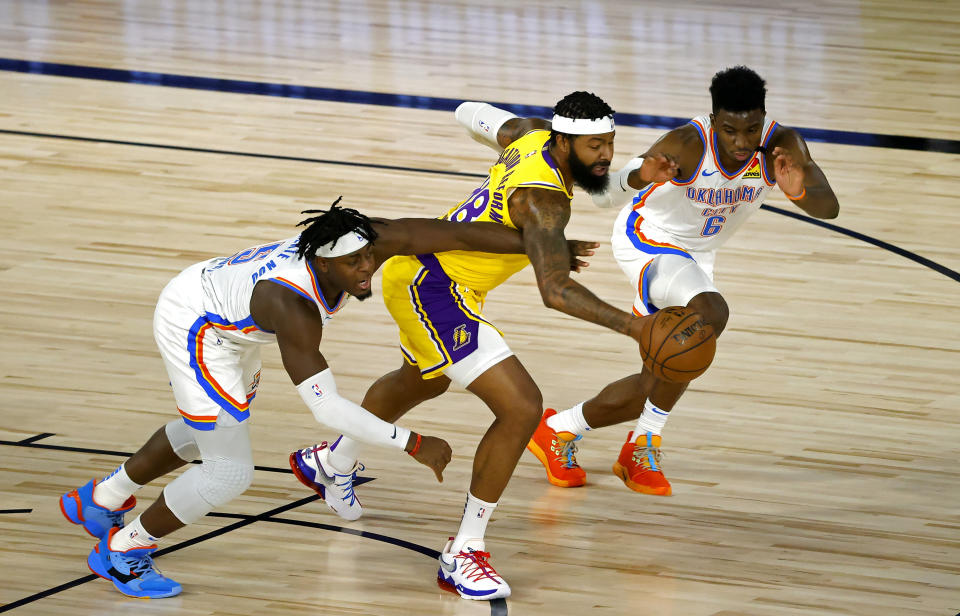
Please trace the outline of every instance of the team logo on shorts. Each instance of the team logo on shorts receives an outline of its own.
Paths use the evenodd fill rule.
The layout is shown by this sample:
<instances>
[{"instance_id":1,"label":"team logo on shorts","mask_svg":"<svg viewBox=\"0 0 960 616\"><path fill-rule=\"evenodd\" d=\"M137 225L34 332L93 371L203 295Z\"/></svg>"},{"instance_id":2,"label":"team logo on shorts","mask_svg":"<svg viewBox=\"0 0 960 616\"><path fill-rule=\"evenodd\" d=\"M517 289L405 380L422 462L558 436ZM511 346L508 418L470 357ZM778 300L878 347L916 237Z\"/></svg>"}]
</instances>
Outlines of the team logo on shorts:
<instances>
[{"instance_id":1,"label":"team logo on shorts","mask_svg":"<svg viewBox=\"0 0 960 616\"><path fill-rule=\"evenodd\" d=\"M456 351L469 344L471 337L471 333L465 330L467 326L464 323L455 328L453 335L453 350Z\"/></svg>"},{"instance_id":2,"label":"team logo on shorts","mask_svg":"<svg viewBox=\"0 0 960 616\"><path fill-rule=\"evenodd\" d=\"M322 397L323 393L321 389L318 384L313 384L312 389L317 397Z\"/></svg>"}]
</instances>

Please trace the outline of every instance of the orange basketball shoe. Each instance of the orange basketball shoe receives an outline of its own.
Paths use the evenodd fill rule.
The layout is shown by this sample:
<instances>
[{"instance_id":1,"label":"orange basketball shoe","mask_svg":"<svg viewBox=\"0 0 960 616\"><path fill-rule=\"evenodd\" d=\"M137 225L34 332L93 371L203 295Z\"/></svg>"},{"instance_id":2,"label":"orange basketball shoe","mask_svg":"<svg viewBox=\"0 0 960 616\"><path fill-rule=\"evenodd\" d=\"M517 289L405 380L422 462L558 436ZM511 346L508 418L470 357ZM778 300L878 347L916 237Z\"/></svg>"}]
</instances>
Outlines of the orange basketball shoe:
<instances>
[{"instance_id":1,"label":"orange basketball shoe","mask_svg":"<svg viewBox=\"0 0 960 616\"><path fill-rule=\"evenodd\" d=\"M646 494L667 496L672 494L672 489L670 484L663 474L660 464L662 456L660 449L661 437L648 432L633 440L633 432L628 433L627 442L623 446L617 461L613 466L613 473L620 477L629 488L635 491Z\"/></svg>"},{"instance_id":2,"label":"orange basketball shoe","mask_svg":"<svg viewBox=\"0 0 960 616\"><path fill-rule=\"evenodd\" d=\"M561 487L577 487L586 484L586 473L578 464L575 457L576 449L575 443L581 436L575 436L567 432L557 433L547 425L547 419L556 414L555 409L546 409L541 421L527 446L528 450L535 455L544 466L546 470L548 480L551 484Z\"/></svg>"}]
</instances>

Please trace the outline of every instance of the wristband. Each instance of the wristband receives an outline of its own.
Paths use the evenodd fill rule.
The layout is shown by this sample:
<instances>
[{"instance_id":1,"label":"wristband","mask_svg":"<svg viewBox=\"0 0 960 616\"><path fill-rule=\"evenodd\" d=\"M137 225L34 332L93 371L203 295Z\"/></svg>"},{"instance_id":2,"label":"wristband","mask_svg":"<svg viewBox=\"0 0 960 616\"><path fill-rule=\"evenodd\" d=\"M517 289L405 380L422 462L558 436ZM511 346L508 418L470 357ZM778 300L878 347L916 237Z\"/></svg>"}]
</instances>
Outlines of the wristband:
<instances>
[{"instance_id":1,"label":"wristband","mask_svg":"<svg viewBox=\"0 0 960 616\"><path fill-rule=\"evenodd\" d=\"M796 201L800 200L804 198L806 193L805 187L802 187L802 190L800 194L795 196L784 193L786 197L792 201Z\"/></svg>"},{"instance_id":2,"label":"wristband","mask_svg":"<svg viewBox=\"0 0 960 616\"><path fill-rule=\"evenodd\" d=\"M407 452L409 456L414 456L419 451L421 444L421 440L422 438L420 433L416 433L416 441L414 447L411 451Z\"/></svg>"}]
</instances>

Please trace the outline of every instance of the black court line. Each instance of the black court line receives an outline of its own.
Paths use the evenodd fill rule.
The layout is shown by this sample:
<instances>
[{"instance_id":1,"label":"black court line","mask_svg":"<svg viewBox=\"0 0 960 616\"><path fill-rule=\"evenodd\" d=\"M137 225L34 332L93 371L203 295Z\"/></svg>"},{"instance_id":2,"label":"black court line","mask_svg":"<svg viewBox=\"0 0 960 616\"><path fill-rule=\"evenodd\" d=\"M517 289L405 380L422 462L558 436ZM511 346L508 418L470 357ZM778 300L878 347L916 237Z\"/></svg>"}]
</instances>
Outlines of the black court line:
<instances>
[{"instance_id":1,"label":"black court line","mask_svg":"<svg viewBox=\"0 0 960 616\"><path fill-rule=\"evenodd\" d=\"M0 446L15 446L42 449L116 456L128 458L134 454L128 452L124 452L89 448L35 443L33 441L56 435L53 433L45 433L20 441L12 441L0 440ZM275 467L255 465L254 469L261 471L279 473L291 473L289 467ZM361 485L375 479L374 477L358 476L355 480L355 485ZM193 460L190 464L201 464L200 460Z\"/></svg>"},{"instance_id":2,"label":"black court line","mask_svg":"<svg viewBox=\"0 0 960 616\"><path fill-rule=\"evenodd\" d=\"M60 585L40 592L4 605L0 606L0 613L12 610L22 606L75 587L98 578L99 577L93 574L88 575L78 578Z\"/></svg>"},{"instance_id":3,"label":"black court line","mask_svg":"<svg viewBox=\"0 0 960 616\"><path fill-rule=\"evenodd\" d=\"M18 444L27 444L35 442L54 435L54 433L43 433L30 437L19 442Z\"/></svg>"},{"instance_id":4,"label":"black court line","mask_svg":"<svg viewBox=\"0 0 960 616\"><path fill-rule=\"evenodd\" d=\"M8 134L41 138L58 139L95 143L101 143L212 154L272 159L356 167L473 178L485 178L486 174L442 170L413 167L310 158L193 147L76 136L0 129L0 134ZM931 269L956 281L960 281L960 273L910 251L855 231L802 214L763 204L762 209L837 232L887 250Z\"/></svg>"},{"instance_id":5,"label":"black court line","mask_svg":"<svg viewBox=\"0 0 960 616\"><path fill-rule=\"evenodd\" d=\"M262 520L266 522L299 526L349 534L378 541L410 550L424 555L434 559L439 559L440 551L418 544L373 532L358 530L335 525L285 518L271 517ZM505 599L496 599L489 602L491 603L491 615L498 616L507 614L507 604ZM212 517L241 518L250 517L242 514L220 513L210 513Z\"/></svg>"},{"instance_id":6,"label":"black court line","mask_svg":"<svg viewBox=\"0 0 960 616\"><path fill-rule=\"evenodd\" d=\"M281 513L319 499L319 495L312 495L294 502L281 506L260 514L246 517L245 519L172 546L157 551L153 554L156 557L182 549L221 535L264 519L269 516ZM34 602L93 580L98 579L96 575L91 574L26 597L0 607L0 613Z\"/></svg>"},{"instance_id":7,"label":"black court line","mask_svg":"<svg viewBox=\"0 0 960 616\"><path fill-rule=\"evenodd\" d=\"M837 232L878 247L913 261L937 272L960 283L960 273L919 255L886 242L846 228L828 222L824 220L813 218L800 213L764 204L760 208L785 216Z\"/></svg>"},{"instance_id":8,"label":"black court line","mask_svg":"<svg viewBox=\"0 0 960 616\"><path fill-rule=\"evenodd\" d=\"M320 496L315 494L257 515L212 512L206 515L214 517L237 519L237 522L166 548L161 549L154 553L154 557L159 557L216 537L259 521L301 526L348 534L370 539L411 550L435 559L441 555L439 551L404 540L368 531L362 531L335 525L290 519L272 517L279 514L320 499ZM35 444L33 441L56 435L52 433L43 433L20 441L0 441L0 445L29 447L88 453L93 453L129 457L128 453L64 446ZM97 575L87 575L0 607L0 613L28 604L87 582L97 579ZM490 601L491 612L492 616L507 616L508 610L505 598ZM290 470L271 467L255 467L255 469L286 473ZM15 510L0 510L0 514L7 513L30 513L32 509L19 509ZM370 477L357 477L354 485L361 485L376 478Z\"/></svg>"},{"instance_id":9,"label":"black court line","mask_svg":"<svg viewBox=\"0 0 960 616\"><path fill-rule=\"evenodd\" d=\"M260 82L97 67L7 58L0 58L0 70L4 71L115 82L274 97L302 99L443 111L453 111L463 100L450 98L329 88L288 84ZM823 129L795 127L807 140L840 144L960 154L960 141ZM687 123L690 118L631 113L617 113L616 124L645 128L672 129ZM552 117L552 111L549 107L490 101L494 105L521 116Z\"/></svg>"},{"instance_id":10,"label":"black court line","mask_svg":"<svg viewBox=\"0 0 960 616\"><path fill-rule=\"evenodd\" d=\"M484 177L486 175L451 171L438 170L373 163L357 163L348 161L248 152L163 144L107 139L13 130L5 129L0 129L0 134L67 140L94 143L99 143L180 151L268 159L368 168L409 172L413 171L433 174L466 177Z\"/></svg>"}]
</instances>

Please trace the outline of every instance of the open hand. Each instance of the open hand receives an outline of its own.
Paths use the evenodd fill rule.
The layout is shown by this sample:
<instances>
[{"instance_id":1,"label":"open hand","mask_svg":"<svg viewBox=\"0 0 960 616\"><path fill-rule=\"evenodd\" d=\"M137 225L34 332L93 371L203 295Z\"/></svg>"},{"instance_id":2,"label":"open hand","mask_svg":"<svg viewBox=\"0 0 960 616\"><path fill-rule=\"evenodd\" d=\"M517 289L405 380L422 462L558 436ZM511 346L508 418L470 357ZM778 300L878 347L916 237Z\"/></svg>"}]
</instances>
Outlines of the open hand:
<instances>
[{"instance_id":1,"label":"open hand","mask_svg":"<svg viewBox=\"0 0 960 616\"><path fill-rule=\"evenodd\" d=\"M671 156L661 153L652 153L645 156L642 164L639 170L641 180L644 184L653 183L661 183L669 181L676 177L679 172L679 167L675 159Z\"/></svg>"},{"instance_id":2,"label":"open hand","mask_svg":"<svg viewBox=\"0 0 960 616\"><path fill-rule=\"evenodd\" d=\"M802 167L797 164L792 154L784 148L778 146L770 153L774 158L774 177L776 182L782 191L788 196L801 194L804 189L804 172Z\"/></svg>"}]
</instances>

